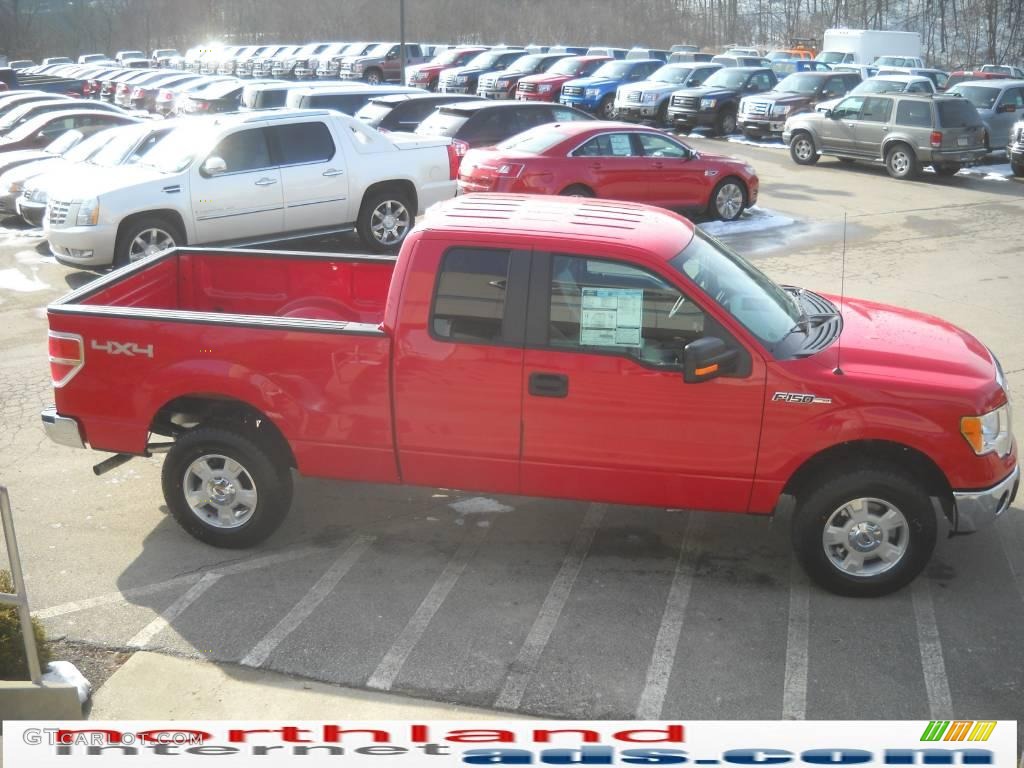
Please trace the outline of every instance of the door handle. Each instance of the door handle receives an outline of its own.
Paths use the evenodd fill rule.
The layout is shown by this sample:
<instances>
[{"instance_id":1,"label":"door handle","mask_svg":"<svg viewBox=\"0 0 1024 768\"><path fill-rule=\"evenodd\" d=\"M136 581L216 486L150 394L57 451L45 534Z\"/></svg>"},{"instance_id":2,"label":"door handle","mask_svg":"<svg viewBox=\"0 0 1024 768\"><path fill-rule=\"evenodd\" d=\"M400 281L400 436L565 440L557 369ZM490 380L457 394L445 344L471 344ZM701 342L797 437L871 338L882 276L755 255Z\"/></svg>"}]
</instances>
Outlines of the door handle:
<instances>
[{"instance_id":1,"label":"door handle","mask_svg":"<svg viewBox=\"0 0 1024 768\"><path fill-rule=\"evenodd\" d=\"M268 177L264 177L256 181L254 185L261 186L267 186L272 185L277 183L277 180Z\"/></svg>"},{"instance_id":2,"label":"door handle","mask_svg":"<svg viewBox=\"0 0 1024 768\"><path fill-rule=\"evenodd\" d=\"M334 169L333 168L325 171L321 174L325 177L334 177L339 176L344 174L344 170Z\"/></svg>"},{"instance_id":3,"label":"door handle","mask_svg":"<svg viewBox=\"0 0 1024 768\"><path fill-rule=\"evenodd\" d=\"M599 163L591 163L589 167L593 170L600 170L603 166Z\"/></svg>"},{"instance_id":4,"label":"door handle","mask_svg":"<svg viewBox=\"0 0 1024 768\"><path fill-rule=\"evenodd\" d=\"M568 396L569 388L569 380L567 375L547 373L531 373L529 379L529 394L533 396L544 397L564 398Z\"/></svg>"},{"instance_id":5,"label":"door handle","mask_svg":"<svg viewBox=\"0 0 1024 768\"><path fill-rule=\"evenodd\" d=\"M664 167L664 163L659 161L652 163L652 167L656 169L661 169Z\"/></svg>"}]
</instances>

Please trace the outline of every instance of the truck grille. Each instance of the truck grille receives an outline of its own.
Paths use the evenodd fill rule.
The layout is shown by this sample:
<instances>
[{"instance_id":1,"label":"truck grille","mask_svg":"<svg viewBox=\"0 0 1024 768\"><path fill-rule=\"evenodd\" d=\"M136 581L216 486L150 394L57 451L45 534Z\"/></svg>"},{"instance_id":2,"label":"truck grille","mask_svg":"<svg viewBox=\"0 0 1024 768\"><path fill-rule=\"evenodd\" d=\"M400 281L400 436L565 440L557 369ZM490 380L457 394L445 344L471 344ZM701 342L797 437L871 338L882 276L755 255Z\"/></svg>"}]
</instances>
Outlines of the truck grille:
<instances>
[{"instance_id":1,"label":"truck grille","mask_svg":"<svg viewBox=\"0 0 1024 768\"><path fill-rule=\"evenodd\" d=\"M67 220L70 207L70 202L51 201L49 209L49 224L52 226L61 226L65 224Z\"/></svg>"},{"instance_id":2,"label":"truck grille","mask_svg":"<svg viewBox=\"0 0 1024 768\"><path fill-rule=\"evenodd\" d=\"M535 93L538 87L536 83L527 83L521 82L518 86L518 90L523 93Z\"/></svg>"},{"instance_id":3,"label":"truck grille","mask_svg":"<svg viewBox=\"0 0 1024 768\"><path fill-rule=\"evenodd\" d=\"M455 75L446 75L441 78L440 83L443 86L449 86L453 85L455 79Z\"/></svg>"},{"instance_id":4,"label":"truck grille","mask_svg":"<svg viewBox=\"0 0 1024 768\"><path fill-rule=\"evenodd\" d=\"M582 96L584 88L576 86L567 86L562 88L562 95L567 96Z\"/></svg>"},{"instance_id":5,"label":"truck grille","mask_svg":"<svg viewBox=\"0 0 1024 768\"><path fill-rule=\"evenodd\" d=\"M478 90L492 90L494 87L497 78L493 77L481 77L478 82Z\"/></svg>"},{"instance_id":6,"label":"truck grille","mask_svg":"<svg viewBox=\"0 0 1024 768\"><path fill-rule=\"evenodd\" d=\"M769 113L772 105L771 102L765 101L746 100L744 103L745 105L744 113L749 115L758 116L767 116Z\"/></svg>"},{"instance_id":7,"label":"truck grille","mask_svg":"<svg viewBox=\"0 0 1024 768\"><path fill-rule=\"evenodd\" d=\"M685 96L676 95L672 97L672 106L690 110L697 110L699 106L699 97Z\"/></svg>"},{"instance_id":8,"label":"truck grille","mask_svg":"<svg viewBox=\"0 0 1024 768\"><path fill-rule=\"evenodd\" d=\"M634 91L627 94L626 101L628 103L640 103L642 98L642 92Z\"/></svg>"}]
</instances>

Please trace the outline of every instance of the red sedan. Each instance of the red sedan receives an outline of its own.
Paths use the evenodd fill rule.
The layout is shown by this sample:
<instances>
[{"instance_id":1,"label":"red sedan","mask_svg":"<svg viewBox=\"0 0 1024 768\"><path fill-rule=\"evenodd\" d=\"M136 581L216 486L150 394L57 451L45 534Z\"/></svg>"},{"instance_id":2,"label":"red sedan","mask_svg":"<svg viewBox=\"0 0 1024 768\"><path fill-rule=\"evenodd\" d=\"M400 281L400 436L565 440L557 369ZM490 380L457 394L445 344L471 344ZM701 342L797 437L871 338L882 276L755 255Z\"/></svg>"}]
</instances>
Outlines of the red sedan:
<instances>
[{"instance_id":1,"label":"red sedan","mask_svg":"<svg viewBox=\"0 0 1024 768\"><path fill-rule=\"evenodd\" d=\"M653 128L615 122L580 122L546 124L515 136L492 148L470 150L462 161L458 181L459 193L496 192L585 196L639 202L675 209L704 212L721 220L734 220L758 199L758 178L752 166L740 160L698 152L678 139Z\"/></svg>"}]
</instances>

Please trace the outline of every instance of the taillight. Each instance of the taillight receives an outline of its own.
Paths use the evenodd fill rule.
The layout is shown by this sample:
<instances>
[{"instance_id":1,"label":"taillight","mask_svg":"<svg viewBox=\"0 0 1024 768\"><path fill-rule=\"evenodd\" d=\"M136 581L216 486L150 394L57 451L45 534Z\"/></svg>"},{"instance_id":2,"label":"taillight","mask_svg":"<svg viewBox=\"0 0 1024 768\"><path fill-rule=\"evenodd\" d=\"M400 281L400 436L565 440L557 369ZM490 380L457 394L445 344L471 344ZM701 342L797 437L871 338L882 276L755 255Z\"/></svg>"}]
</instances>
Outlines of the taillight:
<instances>
[{"instance_id":1,"label":"taillight","mask_svg":"<svg viewBox=\"0 0 1024 768\"><path fill-rule=\"evenodd\" d=\"M132 93L132 98L134 99L143 98L144 93L142 88L135 88Z\"/></svg>"},{"instance_id":2,"label":"taillight","mask_svg":"<svg viewBox=\"0 0 1024 768\"><path fill-rule=\"evenodd\" d=\"M210 108L210 103L205 101L198 101L194 103L196 111L206 111Z\"/></svg>"},{"instance_id":3,"label":"taillight","mask_svg":"<svg viewBox=\"0 0 1024 768\"><path fill-rule=\"evenodd\" d=\"M450 180L457 180L458 173L462 158L468 149L468 144L459 140L453 140L447 147L449 163Z\"/></svg>"},{"instance_id":4,"label":"taillight","mask_svg":"<svg viewBox=\"0 0 1024 768\"><path fill-rule=\"evenodd\" d=\"M84 344L82 335L56 332L51 330L48 337L49 359L52 383L55 388L60 388L66 385L84 366Z\"/></svg>"},{"instance_id":5,"label":"taillight","mask_svg":"<svg viewBox=\"0 0 1024 768\"><path fill-rule=\"evenodd\" d=\"M161 92L158 98L162 101L171 101L173 98L173 94L170 92Z\"/></svg>"},{"instance_id":6,"label":"taillight","mask_svg":"<svg viewBox=\"0 0 1024 768\"><path fill-rule=\"evenodd\" d=\"M940 148L942 144L942 140L943 136L941 131L933 131L930 135L930 143L931 147L936 148Z\"/></svg>"}]
</instances>

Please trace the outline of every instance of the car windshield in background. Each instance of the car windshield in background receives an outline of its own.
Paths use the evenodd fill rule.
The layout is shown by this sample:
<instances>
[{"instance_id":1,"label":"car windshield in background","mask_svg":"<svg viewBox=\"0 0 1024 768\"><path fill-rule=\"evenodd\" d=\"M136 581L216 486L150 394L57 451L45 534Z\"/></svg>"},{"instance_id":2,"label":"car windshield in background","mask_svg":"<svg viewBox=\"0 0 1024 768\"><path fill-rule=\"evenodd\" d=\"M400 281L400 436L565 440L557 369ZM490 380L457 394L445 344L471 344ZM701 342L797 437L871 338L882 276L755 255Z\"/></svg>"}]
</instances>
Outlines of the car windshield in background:
<instances>
[{"instance_id":1,"label":"car windshield in background","mask_svg":"<svg viewBox=\"0 0 1024 768\"><path fill-rule=\"evenodd\" d=\"M536 154L541 154L565 139L565 134L558 130L549 126L540 126L517 135L497 145L496 148L500 150L513 150L517 152Z\"/></svg>"},{"instance_id":2,"label":"car windshield in background","mask_svg":"<svg viewBox=\"0 0 1024 768\"><path fill-rule=\"evenodd\" d=\"M81 132L74 130L69 130L61 135L44 148L48 154L62 155L77 144L82 138Z\"/></svg>"},{"instance_id":3,"label":"car windshield in background","mask_svg":"<svg viewBox=\"0 0 1024 768\"><path fill-rule=\"evenodd\" d=\"M612 61L603 65L593 73L593 77L598 78L604 77L611 78L619 78L628 74L635 66L631 61L626 61L620 62Z\"/></svg>"},{"instance_id":4,"label":"car windshield in background","mask_svg":"<svg viewBox=\"0 0 1024 768\"><path fill-rule=\"evenodd\" d=\"M507 51L488 51L479 54L469 61L466 66L470 68L489 68L499 61L503 56L507 55Z\"/></svg>"},{"instance_id":5,"label":"car windshield in background","mask_svg":"<svg viewBox=\"0 0 1024 768\"><path fill-rule=\"evenodd\" d=\"M214 83L204 89L198 94L193 94L204 99L220 99L228 96L233 92L238 91L243 87L239 81L233 79Z\"/></svg>"},{"instance_id":6,"label":"car windshield in background","mask_svg":"<svg viewBox=\"0 0 1024 768\"><path fill-rule=\"evenodd\" d=\"M306 58L314 54L320 46L320 44L309 44L299 49L294 55L298 58Z\"/></svg>"},{"instance_id":7,"label":"car windshield in background","mask_svg":"<svg viewBox=\"0 0 1024 768\"><path fill-rule=\"evenodd\" d=\"M393 43L381 43L369 49L366 55L374 57L383 57L390 51L393 46ZM357 50L354 55L359 55L362 53ZM364 43L362 47L366 47Z\"/></svg>"},{"instance_id":8,"label":"car windshield in background","mask_svg":"<svg viewBox=\"0 0 1024 768\"><path fill-rule=\"evenodd\" d=\"M530 72L534 70L540 61L542 61L546 56L542 54L533 54L519 58L509 66L509 72Z\"/></svg>"},{"instance_id":9,"label":"car windshield in background","mask_svg":"<svg viewBox=\"0 0 1024 768\"><path fill-rule=\"evenodd\" d=\"M786 292L748 262L718 240L695 229L693 240L669 264L690 279L764 344L773 347L787 337L802 315L796 304Z\"/></svg>"},{"instance_id":10,"label":"car windshield in background","mask_svg":"<svg viewBox=\"0 0 1024 768\"><path fill-rule=\"evenodd\" d=\"M82 162L90 159L107 145L111 140L113 132L103 131L87 138L63 155L66 159L73 162Z\"/></svg>"},{"instance_id":11,"label":"car windshield in background","mask_svg":"<svg viewBox=\"0 0 1024 768\"><path fill-rule=\"evenodd\" d=\"M820 78L801 73L795 73L784 78L774 89L778 91L805 94L812 94L816 92L820 86L822 82Z\"/></svg>"},{"instance_id":12,"label":"car windshield in background","mask_svg":"<svg viewBox=\"0 0 1024 768\"><path fill-rule=\"evenodd\" d=\"M649 79L656 82L673 83L685 83L693 71L692 67L683 67L671 65L659 69L652 74Z\"/></svg>"},{"instance_id":13,"label":"car windshield in background","mask_svg":"<svg viewBox=\"0 0 1024 768\"><path fill-rule=\"evenodd\" d=\"M901 92L905 90L907 84L900 81L887 80L879 78L871 78L860 83L853 89L853 93L890 93Z\"/></svg>"},{"instance_id":14,"label":"car windshield in background","mask_svg":"<svg viewBox=\"0 0 1024 768\"><path fill-rule=\"evenodd\" d=\"M375 123L382 120L393 110L394 105L371 102L361 108L355 115L355 117L366 122Z\"/></svg>"},{"instance_id":15,"label":"car windshield in background","mask_svg":"<svg viewBox=\"0 0 1024 768\"><path fill-rule=\"evenodd\" d=\"M110 166L120 164L144 136L151 132L149 127L121 130L107 131L97 135L92 139L101 138L104 146L88 159L93 164L103 166Z\"/></svg>"},{"instance_id":16,"label":"car windshield in background","mask_svg":"<svg viewBox=\"0 0 1024 768\"><path fill-rule=\"evenodd\" d=\"M841 52L825 52L820 54L816 58L816 60L821 61L828 64L841 63L845 57L845 54Z\"/></svg>"},{"instance_id":17,"label":"car windshield in background","mask_svg":"<svg viewBox=\"0 0 1024 768\"><path fill-rule=\"evenodd\" d=\"M977 110L970 102L958 99L951 100L942 99L937 101L939 120L940 126L947 128L981 126L982 122Z\"/></svg>"},{"instance_id":18,"label":"car windshield in background","mask_svg":"<svg viewBox=\"0 0 1024 768\"><path fill-rule=\"evenodd\" d=\"M203 120L203 124L183 126L171 132L168 136L145 155L140 164L153 167L163 173L176 173L185 169L208 142L209 132L208 127Z\"/></svg>"},{"instance_id":19,"label":"car windshield in background","mask_svg":"<svg viewBox=\"0 0 1024 768\"><path fill-rule=\"evenodd\" d=\"M972 85L958 85L949 92L960 95L969 101L978 109L992 109L1000 93L1000 89L991 87Z\"/></svg>"},{"instance_id":20,"label":"car windshield in background","mask_svg":"<svg viewBox=\"0 0 1024 768\"><path fill-rule=\"evenodd\" d=\"M436 111L417 126L415 133L420 135L435 136L454 136L470 117L469 113L441 110Z\"/></svg>"},{"instance_id":21,"label":"car windshield in background","mask_svg":"<svg viewBox=\"0 0 1024 768\"><path fill-rule=\"evenodd\" d=\"M584 62L576 60L572 58L568 58L559 61L546 72L550 74L569 76L578 76L590 62Z\"/></svg>"},{"instance_id":22,"label":"car windshield in background","mask_svg":"<svg viewBox=\"0 0 1024 768\"><path fill-rule=\"evenodd\" d=\"M749 72L745 71L740 71L730 68L726 68L717 71L705 81L704 86L714 87L738 88L743 86L749 76Z\"/></svg>"}]
</instances>

